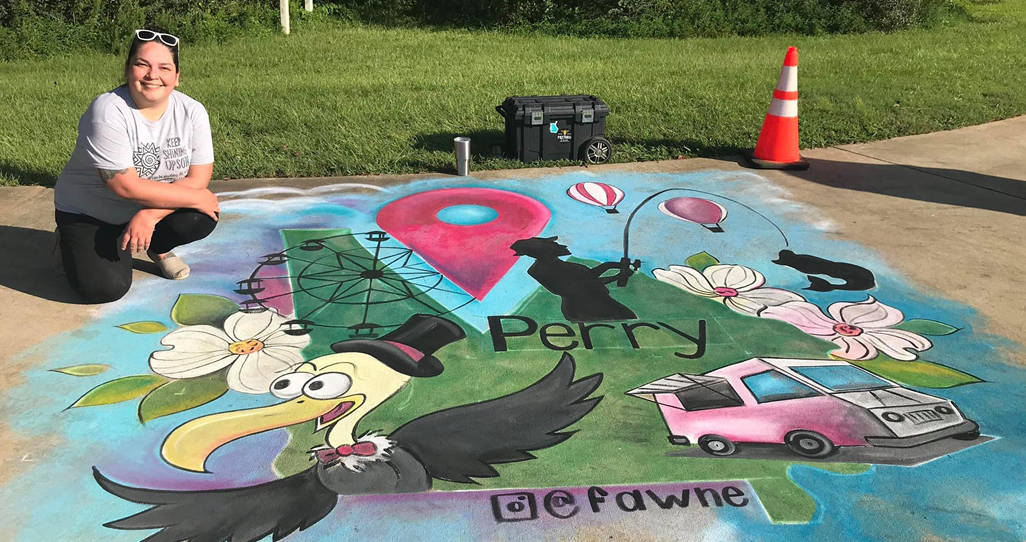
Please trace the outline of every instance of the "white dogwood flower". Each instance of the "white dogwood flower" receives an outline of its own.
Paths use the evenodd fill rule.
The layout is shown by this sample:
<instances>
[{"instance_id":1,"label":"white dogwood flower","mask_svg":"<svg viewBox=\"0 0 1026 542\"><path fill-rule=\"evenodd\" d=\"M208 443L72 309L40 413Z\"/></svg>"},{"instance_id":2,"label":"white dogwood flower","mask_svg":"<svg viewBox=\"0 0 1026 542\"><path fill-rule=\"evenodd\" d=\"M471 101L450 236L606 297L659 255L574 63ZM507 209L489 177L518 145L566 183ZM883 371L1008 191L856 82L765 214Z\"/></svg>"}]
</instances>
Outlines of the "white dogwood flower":
<instances>
[{"instance_id":1,"label":"white dogwood flower","mask_svg":"<svg viewBox=\"0 0 1026 542\"><path fill-rule=\"evenodd\" d=\"M768 307L794 301L806 301L802 296L786 290L774 288L762 288L766 278L759 272L745 266L737 265L718 264L709 266L700 272L692 267L672 265L666 270L657 268L652 272L658 280L675 286L695 295L721 301L728 307L737 312L751 316L757 316Z\"/></svg>"},{"instance_id":2,"label":"white dogwood flower","mask_svg":"<svg viewBox=\"0 0 1026 542\"><path fill-rule=\"evenodd\" d=\"M308 335L297 336L286 334L281 325L287 320L273 311L269 310L257 313L236 312L226 319L223 330L209 325L183 326L162 338L161 344L173 348L152 352L149 361L151 369L157 374L176 379L191 378L206 375L231 366L227 375L228 387L239 392L255 394L266 393L272 380L304 360L300 352L311 342Z\"/></svg>"},{"instance_id":3,"label":"white dogwood flower","mask_svg":"<svg viewBox=\"0 0 1026 542\"><path fill-rule=\"evenodd\" d=\"M819 307L807 302L793 302L765 309L760 316L785 321L811 335L832 341L841 348L830 353L836 356L852 360L869 360L878 356L879 351L897 360L910 361L917 359L917 352L929 349L932 345L931 340L912 332L892 328L905 319L901 311L884 304L869 296L864 302L837 302L828 307L829 317L823 314Z\"/></svg>"}]
</instances>

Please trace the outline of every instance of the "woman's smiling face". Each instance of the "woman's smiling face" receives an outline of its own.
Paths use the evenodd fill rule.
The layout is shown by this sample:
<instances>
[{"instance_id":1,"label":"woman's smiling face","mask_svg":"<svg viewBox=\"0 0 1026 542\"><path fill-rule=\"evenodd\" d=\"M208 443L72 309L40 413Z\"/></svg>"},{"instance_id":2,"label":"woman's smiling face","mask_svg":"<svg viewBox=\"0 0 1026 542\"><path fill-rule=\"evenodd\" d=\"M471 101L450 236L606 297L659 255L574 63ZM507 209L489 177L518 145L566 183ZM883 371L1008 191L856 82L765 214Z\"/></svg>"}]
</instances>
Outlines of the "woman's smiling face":
<instances>
[{"instance_id":1,"label":"woman's smiling face","mask_svg":"<svg viewBox=\"0 0 1026 542\"><path fill-rule=\"evenodd\" d=\"M142 109L165 105L171 93L179 82L179 75L170 49L162 44L155 41L144 43L132 58L126 71L126 82L131 95L137 106Z\"/></svg>"}]
</instances>

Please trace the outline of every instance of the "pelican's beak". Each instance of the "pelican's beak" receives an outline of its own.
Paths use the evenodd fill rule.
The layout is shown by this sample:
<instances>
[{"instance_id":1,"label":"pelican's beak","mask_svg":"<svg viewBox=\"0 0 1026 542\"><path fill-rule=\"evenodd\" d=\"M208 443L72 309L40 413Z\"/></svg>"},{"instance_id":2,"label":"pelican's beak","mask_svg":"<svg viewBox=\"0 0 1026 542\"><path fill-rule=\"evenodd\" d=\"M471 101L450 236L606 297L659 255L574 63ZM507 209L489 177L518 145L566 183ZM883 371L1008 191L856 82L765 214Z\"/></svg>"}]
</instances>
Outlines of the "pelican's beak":
<instances>
[{"instance_id":1,"label":"pelican's beak","mask_svg":"<svg viewBox=\"0 0 1026 542\"><path fill-rule=\"evenodd\" d=\"M340 398L319 400L304 396L271 406L213 414L192 420L178 427L168 435L161 448L161 455L169 464L182 469L197 472L208 472L205 468L205 461L214 450L227 443L245 436L305 422L317 418L318 430L347 416L357 409L366 399L361 393Z\"/></svg>"}]
</instances>

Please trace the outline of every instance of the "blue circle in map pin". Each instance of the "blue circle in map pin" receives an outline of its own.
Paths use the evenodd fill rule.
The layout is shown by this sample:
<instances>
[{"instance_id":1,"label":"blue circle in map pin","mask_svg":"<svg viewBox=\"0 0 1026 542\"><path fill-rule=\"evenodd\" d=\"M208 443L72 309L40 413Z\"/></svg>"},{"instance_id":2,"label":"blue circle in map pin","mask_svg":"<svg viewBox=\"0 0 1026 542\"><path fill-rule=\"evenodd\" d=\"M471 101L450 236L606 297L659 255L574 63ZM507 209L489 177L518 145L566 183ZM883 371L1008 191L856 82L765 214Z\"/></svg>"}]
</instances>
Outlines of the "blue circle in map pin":
<instances>
[{"instance_id":1,"label":"blue circle in map pin","mask_svg":"<svg viewBox=\"0 0 1026 542\"><path fill-rule=\"evenodd\" d=\"M468 226L484 224L490 222L498 217L498 211L490 207L479 205L467 204L465 205L453 205L440 210L436 215L439 220L448 224Z\"/></svg>"}]
</instances>

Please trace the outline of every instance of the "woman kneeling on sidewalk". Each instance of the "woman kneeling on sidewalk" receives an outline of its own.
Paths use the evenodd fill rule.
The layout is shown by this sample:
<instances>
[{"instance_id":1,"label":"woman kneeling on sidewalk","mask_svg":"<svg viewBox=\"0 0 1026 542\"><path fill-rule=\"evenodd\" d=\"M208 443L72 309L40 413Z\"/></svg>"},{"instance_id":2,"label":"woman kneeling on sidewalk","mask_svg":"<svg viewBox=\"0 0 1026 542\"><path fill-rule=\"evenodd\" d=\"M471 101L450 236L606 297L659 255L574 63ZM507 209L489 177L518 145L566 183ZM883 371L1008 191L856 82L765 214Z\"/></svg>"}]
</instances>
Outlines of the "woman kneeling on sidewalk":
<instances>
[{"instance_id":1,"label":"woman kneeling on sidewalk","mask_svg":"<svg viewBox=\"0 0 1026 542\"><path fill-rule=\"evenodd\" d=\"M213 149L207 112L200 103L173 89L179 84L179 39L172 35L148 30L136 30L125 65L125 84L97 97L80 119L76 146L55 187L56 220L64 269L73 288L94 304L121 299L132 284L132 253L146 251L166 279L183 279L189 275L189 267L171 249L206 237L215 227L219 212L217 197L207 188L213 169Z\"/></svg>"}]
</instances>

